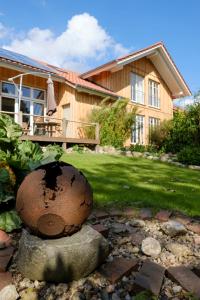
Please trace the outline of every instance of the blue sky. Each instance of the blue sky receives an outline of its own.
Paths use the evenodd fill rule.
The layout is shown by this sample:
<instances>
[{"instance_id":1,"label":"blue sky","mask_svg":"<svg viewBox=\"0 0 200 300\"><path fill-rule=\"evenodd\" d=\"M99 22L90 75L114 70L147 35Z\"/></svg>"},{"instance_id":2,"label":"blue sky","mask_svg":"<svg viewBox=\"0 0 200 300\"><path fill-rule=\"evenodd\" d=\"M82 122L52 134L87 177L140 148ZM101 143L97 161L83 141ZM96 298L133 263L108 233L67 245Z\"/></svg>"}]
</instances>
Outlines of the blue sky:
<instances>
[{"instance_id":1,"label":"blue sky","mask_svg":"<svg viewBox=\"0 0 200 300\"><path fill-rule=\"evenodd\" d=\"M96 1L92 0L23 0L0 0L0 46L43 60L69 68L84 71L130 51L145 47L158 41L164 42L188 84L193 92L197 91L200 87L200 26L199 21L200 1L196 0L164 0L125 0L121 1L105 0Z\"/></svg>"}]
</instances>

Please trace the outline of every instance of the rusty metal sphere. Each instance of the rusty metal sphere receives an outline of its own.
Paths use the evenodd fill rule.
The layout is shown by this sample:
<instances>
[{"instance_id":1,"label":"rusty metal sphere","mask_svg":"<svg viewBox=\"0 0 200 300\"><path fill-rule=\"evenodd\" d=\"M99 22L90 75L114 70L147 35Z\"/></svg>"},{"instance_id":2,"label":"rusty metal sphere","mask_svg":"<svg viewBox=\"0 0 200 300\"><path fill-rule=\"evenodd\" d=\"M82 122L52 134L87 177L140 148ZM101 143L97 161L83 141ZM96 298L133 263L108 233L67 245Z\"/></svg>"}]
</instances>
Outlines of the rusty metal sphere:
<instances>
[{"instance_id":1,"label":"rusty metal sphere","mask_svg":"<svg viewBox=\"0 0 200 300\"><path fill-rule=\"evenodd\" d=\"M25 225L26 225L36 234L48 237L54 237L71 235L80 229L82 224L88 217L92 208L93 196L91 187L86 178L81 172L71 165L63 162L52 162L36 169L25 177L18 190L16 202L16 207L17 211Z\"/></svg>"}]
</instances>

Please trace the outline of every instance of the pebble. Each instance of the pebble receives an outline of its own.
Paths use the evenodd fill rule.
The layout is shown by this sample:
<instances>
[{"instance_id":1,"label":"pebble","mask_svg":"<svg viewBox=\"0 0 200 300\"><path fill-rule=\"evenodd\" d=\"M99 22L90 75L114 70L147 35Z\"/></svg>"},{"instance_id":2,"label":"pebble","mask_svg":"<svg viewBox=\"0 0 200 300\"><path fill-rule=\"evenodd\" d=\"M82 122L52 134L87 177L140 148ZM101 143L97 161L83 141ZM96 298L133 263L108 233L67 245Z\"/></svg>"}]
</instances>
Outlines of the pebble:
<instances>
[{"instance_id":1,"label":"pebble","mask_svg":"<svg viewBox=\"0 0 200 300\"><path fill-rule=\"evenodd\" d=\"M108 237L110 249L110 253L106 261L112 261L116 257L123 257L129 259L139 258L140 262L146 260L148 255L151 261L158 263L166 268L172 266L176 266L181 264L193 266L198 265L200 257L199 244L200 240L198 235L190 231L183 225L181 234L169 234L163 230L163 224L169 223L174 226L174 223L170 221L164 223L154 219L148 220L143 220L129 216L125 217L113 216L105 219L91 220L89 224L99 223L111 229ZM15 259L9 268L14 274L14 283L18 292L21 296L23 291L29 289L31 297L21 300L31 300L34 295L34 291L39 291L39 299L52 300L64 300L68 299L73 300L118 300L122 299L129 300L134 299L135 291L133 290L134 282L134 272L129 276L125 276L115 284L111 284L96 272L85 278L68 284L46 284L45 282L33 281L24 278L16 271ZM168 295L170 299L179 298L182 288L176 283L172 281L165 276L162 288L162 294ZM147 255L141 251L141 244L144 240L150 238L149 247L150 251ZM155 256L155 249L151 250L153 244L151 239L153 239L158 248L157 256ZM139 244L136 243L136 235L141 236L141 240ZM174 244L178 245L177 252L173 251ZM14 236L13 241L18 239ZM170 248L169 244L173 244L173 246ZM180 222L177 229L180 229ZM161 245L164 246L161 252ZM182 249L180 254L181 247Z\"/></svg>"},{"instance_id":2,"label":"pebble","mask_svg":"<svg viewBox=\"0 0 200 300\"><path fill-rule=\"evenodd\" d=\"M0 300L15 300L19 298L19 294L18 294L15 286L13 285L7 285L7 286L3 288L0 292Z\"/></svg>"},{"instance_id":3,"label":"pebble","mask_svg":"<svg viewBox=\"0 0 200 300\"><path fill-rule=\"evenodd\" d=\"M139 219L135 219L130 221L130 225L134 227L142 227L140 228L145 227L145 221Z\"/></svg>"},{"instance_id":4,"label":"pebble","mask_svg":"<svg viewBox=\"0 0 200 300\"><path fill-rule=\"evenodd\" d=\"M112 300L121 300L121 298L115 293L113 293L112 296Z\"/></svg>"},{"instance_id":5,"label":"pebble","mask_svg":"<svg viewBox=\"0 0 200 300\"><path fill-rule=\"evenodd\" d=\"M181 286L175 285L172 289L175 294L180 293L182 291L182 287Z\"/></svg>"},{"instance_id":6,"label":"pebble","mask_svg":"<svg viewBox=\"0 0 200 300\"><path fill-rule=\"evenodd\" d=\"M143 253L149 256L156 257L161 253L161 247L159 242L155 239L151 237L149 237L145 239L142 242L142 244L141 249Z\"/></svg>"},{"instance_id":7,"label":"pebble","mask_svg":"<svg viewBox=\"0 0 200 300\"><path fill-rule=\"evenodd\" d=\"M177 243L170 243L166 245L166 249L169 251L177 257L179 258L186 257L192 254L190 249L185 245L184 245Z\"/></svg>"},{"instance_id":8,"label":"pebble","mask_svg":"<svg viewBox=\"0 0 200 300\"><path fill-rule=\"evenodd\" d=\"M178 222L170 220L170 221L163 223L162 228L163 231L168 235L172 237L174 237L178 235L183 235L187 233L187 231L184 225Z\"/></svg>"}]
</instances>

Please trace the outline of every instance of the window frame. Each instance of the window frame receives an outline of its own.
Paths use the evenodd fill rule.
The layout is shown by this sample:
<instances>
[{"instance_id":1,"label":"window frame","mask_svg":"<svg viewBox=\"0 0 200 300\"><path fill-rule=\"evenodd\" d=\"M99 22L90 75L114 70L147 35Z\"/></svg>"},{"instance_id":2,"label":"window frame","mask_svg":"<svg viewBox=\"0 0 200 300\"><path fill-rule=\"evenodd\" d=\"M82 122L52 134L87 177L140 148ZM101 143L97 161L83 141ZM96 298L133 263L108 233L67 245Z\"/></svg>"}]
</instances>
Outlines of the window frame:
<instances>
[{"instance_id":1,"label":"window frame","mask_svg":"<svg viewBox=\"0 0 200 300\"><path fill-rule=\"evenodd\" d=\"M148 81L148 106L158 109L160 109L160 83L154 80L150 79ZM155 90L157 91L155 94ZM152 92L153 89L153 94Z\"/></svg>"},{"instance_id":2,"label":"window frame","mask_svg":"<svg viewBox=\"0 0 200 300\"><path fill-rule=\"evenodd\" d=\"M131 138L131 144L137 144L144 145L145 143L145 115L136 115L136 118L135 123L132 127ZM138 122L141 126L141 124L143 125L140 127L138 126ZM142 129L142 132L139 131ZM142 122L141 121L142 119Z\"/></svg>"},{"instance_id":3,"label":"window frame","mask_svg":"<svg viewBox=\"0 0 200 300\"><path fill-rule=\"evenodd\" d=\"M130 78L131 94L131 100L132 102L137 104L144 105L145 103L145 95L144 82L144 78L145 80L144 76L142 76L134 72L131 72L130 74ZM137 77L141 78L142 80L142 91L141 91L137 89L136 90ZM142 103L141 101L137 101L138 97L135 95L141 95L142 97Z\"/></svg>"},{"instance_id":4,"label":"window frame","mask_svg":"<svg viewBox=\"0 0 200 300\"><path fill-rule=\"evenodd\" d=\"M33 117L38 115L34 115L34 103L42 104L44 106L44 110L43 115L44 117L46 115L47 103L47 99L46 90L44 89L28 86L23 84L22 87L26 87L30 89L30 97L24 97L23 94L21 100L28 101L30 101L30 114L24 113L23 112L23 116L29 116L30 120L30 121L31 133L33 129ZM15 107L14 116L15 121L17 122L18 119L17 114L18 114L20 110L18 100L18 92L16 86L15 87L15 95L13 95L5 93L2 92L2 85L5 81L5 83L10 83L10 82L5 80L1 80L0 83L0 111L2 111L2 98L4 97L14 99L15 103ZM44 100L37 99L33 98L33 91L34 89L43 91L44 93Z\"/></svg>"},{"instance_id":5,"label":"window frame","mask_svg":"<svg viewBox=\"0 0 200 300\"><path fill-rule=\"evenodd\" d=\"M149 116L149 128L152 127L150 126L155 127L160 125L160 119L155 117Z\"/></svg>"}]
</instances>

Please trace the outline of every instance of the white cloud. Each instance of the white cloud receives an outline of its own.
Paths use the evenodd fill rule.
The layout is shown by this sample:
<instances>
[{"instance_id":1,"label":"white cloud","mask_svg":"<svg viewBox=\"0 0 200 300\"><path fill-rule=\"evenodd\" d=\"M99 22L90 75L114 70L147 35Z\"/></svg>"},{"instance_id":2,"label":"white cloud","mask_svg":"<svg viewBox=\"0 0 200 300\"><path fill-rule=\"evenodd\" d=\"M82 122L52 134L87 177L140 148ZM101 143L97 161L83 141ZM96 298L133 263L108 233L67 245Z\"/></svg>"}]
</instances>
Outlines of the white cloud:
<instances>
[{"instance_id":1,"label":"white cloud","mask_svg":"<svg viewBox=\"0 0 200 300\"><path fill-rule=\"evenodd\" d=\"M1 39L7 36L8 35L10 30L6 27L0 22L0 39Z\"/></svg>"},{"instance_id":2,"label":"white cloud","mask_svg":"<svg viewBox=\"0 0 200 300\"><path fill-rule=\"evenodd\" d=\"M120 44L114 41L114 40L105 30L102 26L100 26L97 19L87 13L73 16L68 22L66 30L57 36L49 29L41 29L36 27L29 30L24 37L18 36L11 41L10 44L4 45L4 48L10 50L18 52L59 66L68 68L72 67L81 71L85 70L88 67L103 58L109 58L123 55L129 51Z\"/></svg>"}]
</instances>

